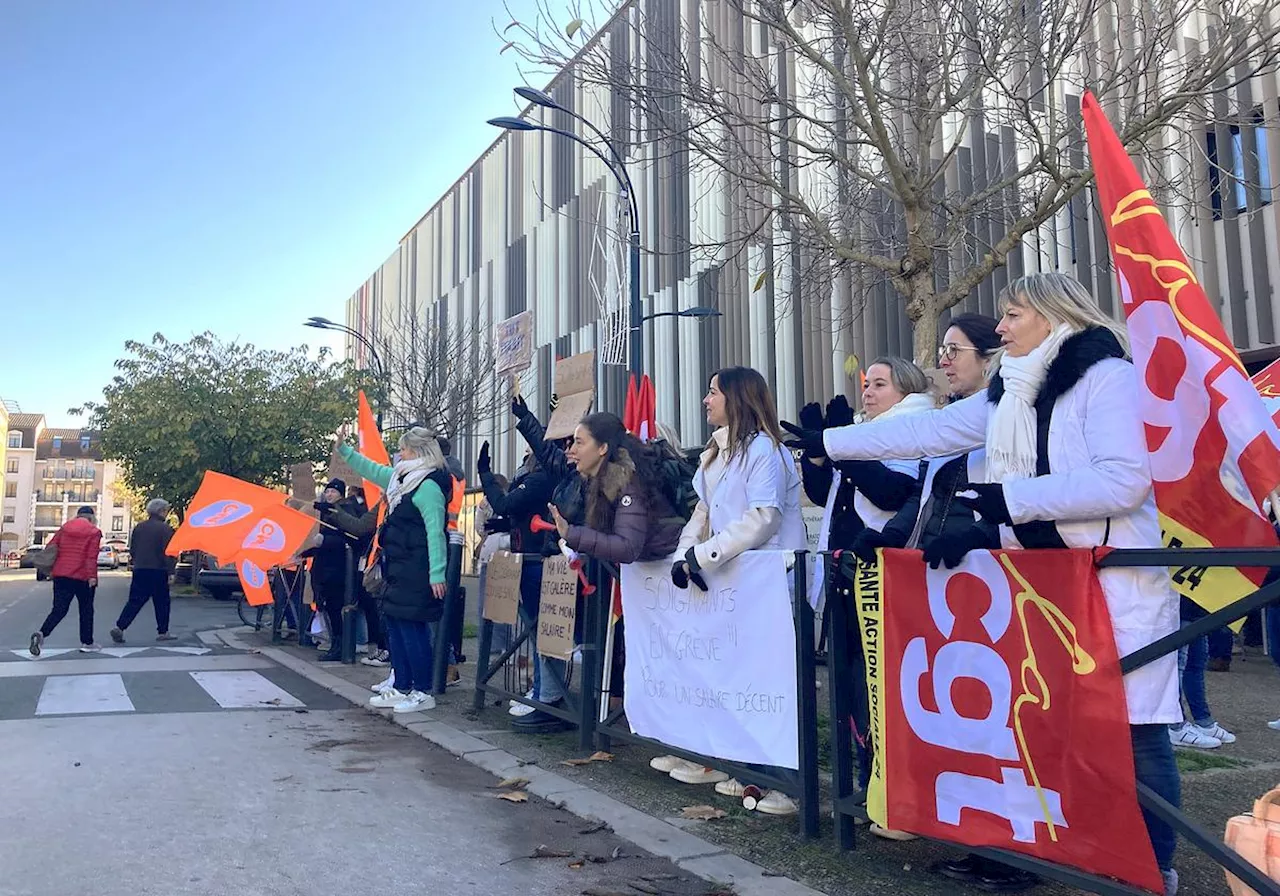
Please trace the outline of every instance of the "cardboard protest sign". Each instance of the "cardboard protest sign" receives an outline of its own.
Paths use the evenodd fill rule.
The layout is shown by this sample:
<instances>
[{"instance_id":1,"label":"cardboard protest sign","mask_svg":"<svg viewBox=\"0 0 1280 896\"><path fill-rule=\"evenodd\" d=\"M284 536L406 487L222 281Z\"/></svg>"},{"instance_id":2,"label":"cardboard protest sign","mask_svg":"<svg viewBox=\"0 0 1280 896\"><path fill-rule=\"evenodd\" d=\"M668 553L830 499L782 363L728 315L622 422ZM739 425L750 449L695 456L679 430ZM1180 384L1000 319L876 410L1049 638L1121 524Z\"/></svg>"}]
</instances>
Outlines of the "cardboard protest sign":
<instances>
[{"instance_id":1,"label":"cardboard protest sign","mask_svg":"<svg viewBox=\"0 0 1280 896\"><path fill-rule=\"evenodd\" d=\"M547 425L545 437L549 439L561 439L572 435L576 426L589 411L594 397L595 379L595 351L588 351L558 361L555 367L554 380L554 390L558 399L557 408L552 413Z\"/></svg>"},{"instance_id":2,"label":"cardboard protest sign","mask_svg":"<svg viewBox=\"0 0 1280 896\"><path fill-rule=\"evenodd\" d=\"M569 659L574 649L574 630L578 581L577 574L564 556L548 557L544 562L537 633L537 650L541 655L561 659Z\"/></svg>"},{"instance_id":3,"label":"cardboard protest sign","mask_svg":"<svg viewBox=\"0 0 1280 896\"><path fill-rule=\"evenodd\" d=\"M524 311L496 324L494 332L495 374L518 373L527 369L531 364L533 352L533 320L531 311Z\"/></svg>"},{"instance_id":4,"label":"cardboard protest sign","mask_svg":"<svg viewBox=\"0 0 1280 896\"><path fill-rule=\"evenodd\" d=\"M316 497L316 483L313 464L309 461L295 464L290 467L290 493L293 498L309 507Z\"/></svg>"},{"instance_id":5,"label":"cardboard protest sign","mask_svg":"<svg viewBox=\"0 0 1280 896\"><path fill-rule=\"evenodd\" d=\"M327 481L336 478L341 479L347 484L348 488L362 484L362 479L338 452L336 444L329 460L327 470Z\"/></svg>"},{"instance_id":6,"label":"cardboard protest sign","mask_svg":"<svg viewBox=\"0 0 1280 896\"><path fill-rule=\"evenodd\" d=\"M522 564L521 555L499 550L489 561L486 569L485 582L484 618L498 624L517 624L520 598L519 588Z\"/></svg>"}]
</instances>

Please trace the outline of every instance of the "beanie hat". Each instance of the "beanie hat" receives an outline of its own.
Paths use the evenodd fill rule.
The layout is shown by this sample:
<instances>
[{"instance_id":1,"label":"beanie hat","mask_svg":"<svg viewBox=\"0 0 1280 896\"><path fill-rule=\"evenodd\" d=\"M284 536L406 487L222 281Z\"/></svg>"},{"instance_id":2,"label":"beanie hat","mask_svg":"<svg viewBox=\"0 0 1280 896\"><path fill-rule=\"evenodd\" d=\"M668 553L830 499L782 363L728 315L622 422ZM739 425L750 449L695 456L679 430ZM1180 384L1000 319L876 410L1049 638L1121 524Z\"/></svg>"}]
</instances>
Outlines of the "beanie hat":
<instances>
[{"instance_id":1,"label":"beanie hat","mask_svg":"<svg viewBox=\"0 0 1280 896\"><path fill-rule=\"evenodd\" d=\"M326 489L333 489L345 496L346 490L346 484L341 478L333 478L325 486Z\"/></svg>"}]
</instances>

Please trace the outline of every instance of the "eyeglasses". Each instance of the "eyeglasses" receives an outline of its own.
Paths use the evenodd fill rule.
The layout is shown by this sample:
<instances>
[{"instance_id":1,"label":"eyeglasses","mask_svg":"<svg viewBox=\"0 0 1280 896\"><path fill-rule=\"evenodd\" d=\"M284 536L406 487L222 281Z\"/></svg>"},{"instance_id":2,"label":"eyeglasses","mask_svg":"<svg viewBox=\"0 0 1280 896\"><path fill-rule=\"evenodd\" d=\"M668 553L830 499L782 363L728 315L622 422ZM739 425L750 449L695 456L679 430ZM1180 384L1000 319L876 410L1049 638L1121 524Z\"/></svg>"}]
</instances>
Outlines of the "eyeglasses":
<instances>
[{"instance_id":1,"label":"eyeglasses","mask_svg":"<svg viewBox=\"0 0 1280 896\"><path fill-rule=\"evenodd\" d=\"M981 353L978 348L970 346L963 346L953 343L948 343L939 347L938 354L939 361L944 360L953 361L959 351L967 351Z\"/></svg>"}]
</instances>

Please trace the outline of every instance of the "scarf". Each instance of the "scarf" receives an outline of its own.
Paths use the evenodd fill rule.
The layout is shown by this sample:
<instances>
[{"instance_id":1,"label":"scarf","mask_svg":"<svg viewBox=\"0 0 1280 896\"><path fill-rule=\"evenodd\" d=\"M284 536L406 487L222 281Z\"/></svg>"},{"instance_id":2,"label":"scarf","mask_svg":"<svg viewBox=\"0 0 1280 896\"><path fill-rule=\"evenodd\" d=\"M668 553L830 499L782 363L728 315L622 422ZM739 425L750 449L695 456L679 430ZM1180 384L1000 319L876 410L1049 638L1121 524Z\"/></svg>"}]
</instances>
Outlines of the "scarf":
<instances>
[{"instance_id":1,"label":"scarf","mask_svg":"<svg viewBox=\"0 0 1280 896\"><path fill-rule=\"evenodd\" d=\"M1049 368L1057 357L1064 341L1078 331L1063 323L1054 328L1046 339L1029 354L1015 358L1006 354L1001 358L999 370L1005 390L988 422L986 445L987 481L997 483L1032 478L1036 472L1037 447L1035 403Z\"/></svg>"},{"instance_id":2,"label":"scarf","mask_svg":"<svg viewBox=\"0 0 1280 896\"><path fill-rule=\"evenodd\" d=\"M386 497L388 504L388 516L394 512L400 501L404 496L410 494L422 483L433 470L427 466L427 461L421 457L407 460L401 460L395 464L390 482L386 491Z\"/></svg>"},{"instance_id":3,"label":"scarf","mask_svg":"<svg viewBox=\"0 0 1280 896\"><path fill-rule=\"evenodd\" d=\"M875 423L900 415L919 413L925 411L937 409L935 397L929 393L913 393L907 395L897 403L874 418L864 422Z\"/></svg>"}]
</instances>

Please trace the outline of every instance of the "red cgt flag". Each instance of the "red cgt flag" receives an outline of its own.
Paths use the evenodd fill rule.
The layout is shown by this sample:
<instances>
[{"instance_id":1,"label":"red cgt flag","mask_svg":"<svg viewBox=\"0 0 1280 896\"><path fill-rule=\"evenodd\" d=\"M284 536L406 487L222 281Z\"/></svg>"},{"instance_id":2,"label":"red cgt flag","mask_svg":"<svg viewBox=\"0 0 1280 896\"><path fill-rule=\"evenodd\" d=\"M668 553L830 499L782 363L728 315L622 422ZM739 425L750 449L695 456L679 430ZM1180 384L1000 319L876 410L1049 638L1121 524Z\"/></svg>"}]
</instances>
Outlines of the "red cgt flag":
<instances>
[{"instance_id":1,"label":"red cgt flag","mask_svg":"<svg viewBox=\"0 0 1280 896\"><path fill-rule=\"evenodd\" d=\"M1276 534L1260 508L1263 500L1280 484L1280 435L1179 246L1094 96L1086 93L1082 106L1102 214L1105 220L1131 339L1134 362L1141 374L1141 400L1155 494L1166 544L1173 547L1276 546ZM1173 580L1179 592L1212 611L1253 592L1262 580L1265 570L1189 567L1174 571Z\"/></svg>"},{"instance_id":2,"label":"red cgt flag","mask_svg":"<svg viewBox=\"0 0 1280 896\"><path fill-rule=\"evenodd\" d=\"M874 758L867 805L870 816L882 826L967 845L1005 848L1161 892L1162 882L1137 800L1130 728L1112 625L1090 550L972 551L955 570L929 570L916 551L886 550L878 566L863 566L858 574L856 601L867 663Z\"/></svg>"},{"instance_id":3,"label":"red cgt flag","mask_svg":"<svg viewBox=\"0 0 1280 896\"><path fill-rule=\"evenodd\" d=\"M1280 426L1280 360L1277 360L1252 377L1252 381L1274 421Z\"/></svg>"},{"instance_id":4,"label":"red cgt flag","mask_svg":"<svg viewBox=\"0 0 1280 896\"><path fill-rule=\"evenodd\" d=\"M358 438L359 450L362 455L378 463L389 466L390 460L386 447L364 392L360 390L358 398ZM367 506L374 507L381 499L382 491L377 485L368 480L363 480Z\"/></svg>"}]
</instances>

